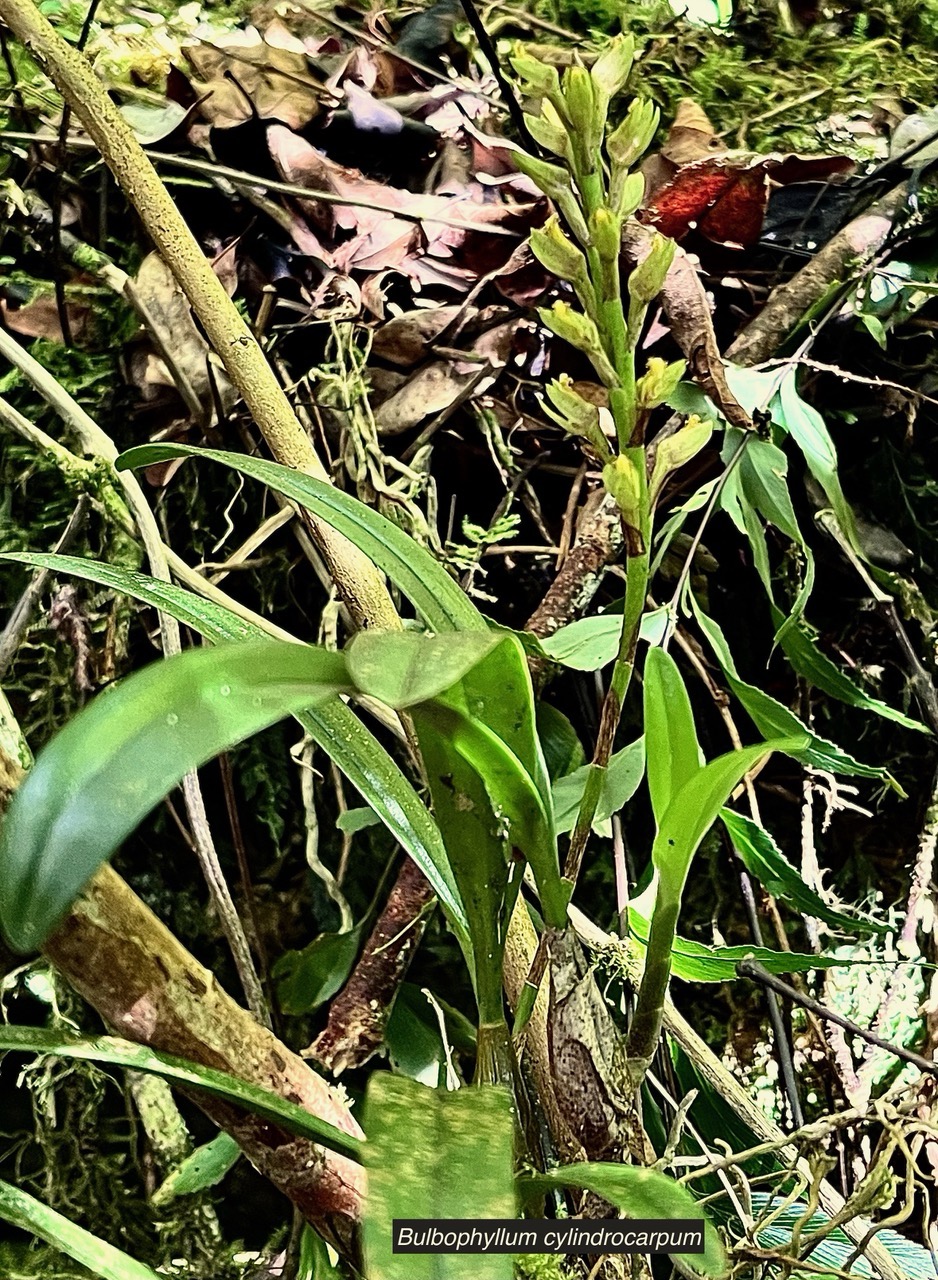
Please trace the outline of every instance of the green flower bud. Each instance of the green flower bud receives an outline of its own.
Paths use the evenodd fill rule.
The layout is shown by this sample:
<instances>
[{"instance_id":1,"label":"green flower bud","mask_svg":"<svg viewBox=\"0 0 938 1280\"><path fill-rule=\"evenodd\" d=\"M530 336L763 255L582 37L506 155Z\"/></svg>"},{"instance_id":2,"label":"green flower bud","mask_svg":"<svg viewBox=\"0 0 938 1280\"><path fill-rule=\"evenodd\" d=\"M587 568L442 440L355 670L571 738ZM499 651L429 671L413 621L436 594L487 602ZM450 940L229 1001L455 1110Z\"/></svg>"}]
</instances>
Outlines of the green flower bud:
<instances>
[{"instance_id":1,"label":"green flower bud","mask_svg":"<svg viewBox=\"0 0 938 1280\"><path fill-rule=\"evenodd\" d=\"M682 467L700 452L707 444L712 434L713 424L709 420L703 421L696 415L691 415L684 426L675 434L664 439L656 448L652 473L649 483L649 499L653 502L660 492L668 475Z\"/></svg>"},{"instance_id":2,"label":"green flower bud","mask_svg":"<svg viewBox=\"0 0 938 1280\"><path fill-rule=\"evenodd\" d=\"M633 528L638 528L640 524L640 509L641 493L640 478L635 465L627 455L618 453L613 460L605 465L602 473L605 487L618 506L626 523Z\"/></svg>"},{"instance_id":3,"label":"green flower bud","mask_svg":"<svg viewBox=\"0 0 938 1280\"><path fill-rule=\"evenodd\" d=\"M551 381L546 388L547 396L557 413L563 417L569 428L577 433L583 432L594 422L598 422L598 407L589 402L574 389L573 382L569 375L563 374L559 378Z\"/></svg>"},{"instance_id":4,"label":"green flower bud","mask_svg":"<svg viewBox=\"0 0 938 1280\"><path fill-rule=\"evenodd\" d=\"M674 241L656 232L649 253L634 269L628 278L628 290L633 301L640 306L647 306L659 293L669 270L676 247Z\"/></svg>"},{"instance_id":5,"label":"green flower bud","mask_svg":"<svg viewBox=\"0 0 938 1280\"><path fill-rule=\"evenodd\" d=\"M568 302L557 300L551 308L539 308L540 318L547 328L556 335L588 356L603 382L610 387L618 387L619 381L614 369L604 350L596 324L591 318L574 310Z\"/></svg>"},{"instance_id":6,"label":"green flower bud","mask_svg":"<svg viewBox=\"0 0 938 1280\"><path fill-rule=\"evenodd\" d=\"M586 271L586 260L581 250L574 245L562 231L556 216L552 216L543 228L532 230L529 241L532 251L546 269L563 280L580 285L588 282Z\"/></svg>"},{"instance_id":7,"label":"green flower bud","mask_svg":"<svg viewBox=\"0 0 938 1280\"><path fill-rule=\"evenodd\" d=\"M595 211L590 220L589 227L591 241L604 262L614 263L618 262L621 248L621 219L609 209L601 207Z\"/></svg>"},{"instance_id":8,"label":"green flower bud","mask_svg":"<svg viewBox=\"0 0 938 1280\"><path fill-rule=\"evenodd\" d=\"M632 168L634 164L646 151L657 129L659 117L658 108L648 100L636 98L632 101L622 122L607 139L607 151L615 169L627 170Z\"/></svg>"},{"instance_id":9,"label":"green flower bud","mask_svg":"<svg viewBox=\"0 0 938 1280\"><path fill-rule=\"evenodd\" d=\"M671 396L686 371L686 362L681 360L668 364L660 357L650 357L646 371L636 384L636 397L639 408L652 409L666 402Z\"/></svg>"},{"instance_id":10,"label":"green flower bud","mask_svg":"<svg viewBox=\"0 0 938 1280\"><path fill-rule=\"evenodd\" d=\"M560 80L556 67L528 55L519 45L519 52L510 58L510 62L524 90L534 96L545 96L549 94L560 94Z\"/></svg>"},{"instance_id":11,"label":"green flower bud","mask_svg":"<svg viewBox=\"0 0 938 1280\"><path fill-rule=\"evenodd\" d=\"M588 156L600 145L605 122L605 106L597 100L593 80L583 66L572 66L564 73L562 85L564 101L572 132L579 137Z\"/></svg>"},{"instance_id":12,"label":"green flower bud","mask_svg":"<svg viewBox=\"0 0 938 1280\"><path fill-rule=\"evenodd\" d=\"M591 75L599 99L607 104L613 98L621 92L627 81L633 64L635 49L634 37L617 35L600 55L592 66Z\"/></svg>"},{"instance_id":13,"label":"green flower bud","mask_svg":"<svg viewBox=\"0 0 938 1280\"><path fill-rule=\"evenodd\" d=\"M546 416L559 425L570 434L586 439L602 462L611 462L612 454L601 426L599 408L587 401L573 389L572 380L566 375L561 375L560 379L552 381L547 388L547 398L551 403L542 402L542 409Z\"/></svg>"},{"instance_id":14,"label":"green flower bud","mask_svg":"<svg viewBox=\"0 0 938 1280\"><path fill-rule=\"evenodd\" d=\"M645 180L641 171L629 172L618 168L614 171L610 189L610 205L623 221L631 217L640 206L644 198Z\"/></svg>"},{"instance_id":15,"label":"green flower bud","mask_svg":"<svg viewBox=\"0 0 938 1280\"><path fill-rule=\"evenodd\" d=\"M599 332L594 322L583 314L574 310L570 303L559 300L554 302L551 308L540 308L539 313L544 323L554 334L578 349L590 354L594 349L601 347Z\"/></svg>"}]
</instances>

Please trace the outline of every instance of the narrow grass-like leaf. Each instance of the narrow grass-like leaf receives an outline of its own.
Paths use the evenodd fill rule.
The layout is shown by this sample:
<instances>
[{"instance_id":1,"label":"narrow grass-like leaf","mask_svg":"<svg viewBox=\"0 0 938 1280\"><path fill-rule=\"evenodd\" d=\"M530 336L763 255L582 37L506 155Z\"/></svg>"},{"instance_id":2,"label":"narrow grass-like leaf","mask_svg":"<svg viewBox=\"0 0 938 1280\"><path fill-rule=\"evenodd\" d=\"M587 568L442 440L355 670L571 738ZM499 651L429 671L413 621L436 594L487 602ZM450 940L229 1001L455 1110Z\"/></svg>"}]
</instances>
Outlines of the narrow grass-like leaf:
<instances>
[{"instance_id":1,"label":"narrow grass-like leaf","mask_svg":"<svg viewBox=\"0 0 938 1280\"><path fill-rule=\"evenodd\" d=\"M433 630L488 630L485 619L450 575L429 553L393 523L363 503L330 484L280 464L241 454L179 445L143 445L125 452L116 462L117 470L132 469L179 457L207 458L256 479L300 504L341 532L371 559L412 603Z\"/></svg>"},{"instance_id":2,"label":"narrow grass-like leaf","mask_svg":"<svg viewBox=\"0 0 938 1280\"><path fill-rule=\"evenodd\" d=\"M0 1052L12 1051L82 1060L160 1076L175 1085L204 1092L221 1100L233 1103L278 1125L287 1131L359 1159L363 1143L357 1136L343 1131L278 1095L224 1072L118 1038L106 1036L87 1038L49 1030L0 1024Z\"/></svg>"},{"instance_id":3,"label":"narrow grass-like leaf","mask_svg":"<svg viewBox=\"0 0 938 1280\"><path fill-rule=\"evenodd\" d=\"M673 1180L657 1170L626 1164L597 1162L563 1165L545 1173L521 1179L522 1186L540 1190L568 1186L588 1190L613 1204L630 1219L698 1219L704 1227L704 1253L675 1255L704 1275L715 1276L723 1274L728 1267L725 1252L714 1228L689 1192Z\"/></svg>"},{"instance_id":4,"label":"narrow grass-like leaf","mask_svg":"<svg viewBox=\"0 0 938 1280\"><path fill-rule=\"evenodd\" d=\"M12 945L22 952L37 950L96 869L186 773L280 719L350 687L343 656L323 650L269 639L190 651L153 664L100 695L64 727L42 751L12 800L0 831L0 924Z\"/></svg>"},{"instance_id":5,"label":"narrow grass-like leaf","mask_svg":"<svg viewBox=\"0 0 938 1280\"><path fill-rule=\"evenodd\" d=\"M840 480L836 449L823 419L817 410L803 400L797 390L797 367L793 368L782 378L777 395L771 406L772 417L790 434L800 449L811 472L824 491L835 513L839 526L856 554L865 561L866 557L857 533L854 513L843 492Z\"/></svg>"},{"instance_id":6,"label":"narrow grass-like leaf","mask_svg":"<svg viewBox=\"0 0 938 1280\"><path fill-rule=\"evenodd\" d=\"M647 779L655 821L660 822L672 798L701 768L701 755L691 706L685 685L674 659L661 648L653 648L648 651L644 670L643 689Z\"/></svg>"},{"instance_id":7,"label":"narrow grass-like leaf","mask_svg":"<svg viewBox=\"0 0 938 1280\"><path fill-rule=\"evenodd\" d=\"M751 957L771 973L782 974L830 968L850 964L847 960L810 953L800 953L753 946L712 946L676 936L673 941L671 953L671 969L673 976L685 981L711 983L737 981L736 966L740 960ZM641 911L630 905L629 912L630 943L643 953L646 948L649 934L649 921Z\"/></svg>"},{"instance_id":8,"label":"narrow grass-like leaf","mask_svg":"<svg viewBox=\"0 0 938 1280\"><path fill-rule=\"evenodd\" d=\"M780 636L780 644L793 669L820 690L844 703L872 713L912 730L925 733L932 732L926 725L894 708L867 693L821 651L812 635L799 625L790 629ZM777 628L783 615L773 607L772 614Z\"/></svg>"},{"instance_id":9,"label":"narrow grass-like leaf","mask_svg":"<svg viewBox=\"0 0 938 1280\"><path fill-rule=\"evenodd\" d=\"M516 1214L513 1162L513 1119L508 1091L489 1086L445 1092L381 1071L372 1075L366 1095L364 1123L370 1138L365 1148L368 1187L363 1226L364 1268L370 1280L511 1280L514 1270L511 1255L483 1254L396 1254L392 1252L392 1226L394 1219L504 1219L508 1225Z\"/></svg>"},{"instance_id":10,"label":"narrow grass-like leaf","mask_svg":"<svg viewBox=\"0 0 938 1280\"><path fill-rule=\"evenodd\" d=\"M104 1280L161 1280L156 1272L44 1204L34 1197L0 1179L0 1218L42 1239Z\"/></svg>"},{"instance_id":11,"label":"narrow grass-like leaf","mask_svg":"<svg viewBox=\"0 0 938 1280\"><path fill-rule=\"evenodd\" d=\"M214 1139L198 1147L175 1168L154 1192L150 1199L154 1206L163 1206L179 1196L199 1193L220 1183L242 1155L241 1150L234 1138L221 1131Z\"/></svg>"},{"instance_id":12,"label":"narrow grass-like leaf","mask_svg":"<svg viewBox=\"0 0 938 1280\"><path fill-rule=\"evenodd\" d=\"M343 701L334 699L293 714L302 727L336 764L428 878L464 949L468 946L466 918L438 828L426 806L386 749ZM264 637L261 628L188 590L141 573L81 558L51 554L17 553L1 557L94 582L165 611L213 642Z\"/></svg>"},{"instance_id":13,"label":"narrow grass-like leaf","mask_svg":"<svg viewBox=\"0 0 938 1280\"><path fill-rule=\"evenodd\" d=\"M750 819L732 810L723 808L720 817L745 867L766 891L801 913L823 921L832 928L852 933L887 933L889 926L834 909L806 884L798 870L786 859L768 831Z\"/></svg>"},{"instance_id":14,"label":"narrow grass-like leaf","mask_svg":"<svg viewBox=\"0 0 938 1280\"><path fill-rule=\"evenodd\" d=\"M886 779L898 790L898 786L885 769L864 764L835 744L809 731L793 712L768 694L740 678L726 640L719 626L704 613L691 594L691 601L694 614L720 665L729 686L758 729L767 738L784 737L805 734L804 748L790 753L804 764L838 774Z\"/></svg>"}]
</instances>

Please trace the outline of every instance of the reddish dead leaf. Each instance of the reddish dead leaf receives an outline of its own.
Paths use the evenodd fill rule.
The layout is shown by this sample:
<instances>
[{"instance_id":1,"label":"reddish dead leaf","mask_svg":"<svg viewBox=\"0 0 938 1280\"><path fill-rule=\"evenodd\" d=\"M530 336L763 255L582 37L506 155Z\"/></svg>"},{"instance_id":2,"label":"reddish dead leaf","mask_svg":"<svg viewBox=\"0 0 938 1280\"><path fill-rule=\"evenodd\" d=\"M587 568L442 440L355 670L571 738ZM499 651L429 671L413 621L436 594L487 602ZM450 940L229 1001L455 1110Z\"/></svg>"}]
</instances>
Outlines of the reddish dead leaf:
<instances>
[{"instance_id":1,"label":"reddish dead leaf","mask_svg":"<svg viewBox=\"0 0 938 1280\"><path fill-rule=\"evenodd\" d=\"M803 181L810 175L821 179L854 170L854 162L845 157L809 157L776 155L755 157L730 153L724 156L708 158L682 165L671 179L655 193L642 212L642 220L678 241L694 230L710 240L729 248L749 248L758 241L768 200L770 180L776 183Z\"/></svg>"},{"instance_id":2,"label":"reddish dead leaf","mask_svg":"<svg viewBox=\"0 0 938 1280\"><path fill-rule=\"evenodd\" d=\"M643 164L646 186L642 220L678 241L694 230L709 240L730 248L749 248L759 240L771 186L812 180L819 181L854 171L854 162L845 156L760 155L727 149L704 112L692 99L681 100L667 140L660 151Z\"/></svg>"}]
</instances>

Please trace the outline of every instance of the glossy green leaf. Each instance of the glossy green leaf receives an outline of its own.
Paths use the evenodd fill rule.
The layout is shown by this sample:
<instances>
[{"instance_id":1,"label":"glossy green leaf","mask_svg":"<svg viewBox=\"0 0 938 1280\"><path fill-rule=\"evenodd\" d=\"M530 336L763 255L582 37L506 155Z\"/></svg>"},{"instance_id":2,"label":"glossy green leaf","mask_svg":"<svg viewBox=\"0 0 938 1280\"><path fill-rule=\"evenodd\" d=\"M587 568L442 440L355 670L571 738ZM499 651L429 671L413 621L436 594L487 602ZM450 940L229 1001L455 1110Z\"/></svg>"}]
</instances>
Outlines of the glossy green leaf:
<instances>
[{"instance_id":1,"label":"glossy green leaf","mask_svg":"<svg viewBox=\"0 0 938 1280\"><path fill-rule=\"evenodd\" d=\"M42 751L13 798L0 830L0 923L12 946L23 952L37 950L93 873L186 773L280 719L350 687L343 656L320 649L267 639L189 651L153 664L104 692L67 724Z\"/></svg>"},{"instance_id":2,"label":"glossy green leaf","mask_svg":"<svg viewBox=\"0 0 938 1280\"><path fill-rule=\"evenodd\" d=\"M678 1255L689 1265L704 1275L715 1276L723 1274L727 1268L726 1255L718 1236L690 1192L660 1171L621 1163L584 1163L558 1166L547 1173L521 1179L522 1186L543 1190L565 1186L581 1188L593 1192L617 1207L626 1217L637 1219L697 1219L703 1221L705 1234L705 1250L703 1254Z\"/></svg>"},{"instance_id":3,"label":"glossy green leaf","mask_svg":"<svg viewBox=\"0 0 938 1280\"><path fill-rule=\"evenodd\" d=\"M294 714L300 725L337 765L428 878L463 947L468 948L465 913L451 873L440 833L423 801L381 743L343 701L335 699ZM91 581L163 610L214 642L263 637L261 629L226 609L183 588L140 573L81 558L50 554L16 553L5 558Z\"/></svg>"},{"instance_id":4,"label":"glossy green leaf","mask_svg":"<svg viewBox=\"0 0 938 1280\"><path fill-rule=\"evenodd\" d=\"M673 658L661 648L651 648L647 655L643 677L643 693L647 780L655 819L659 824L674 794L700 770L702 761L691 705L683 679Z\"/></svg>"},{"instance_id":5,"label":"glossy green leaf","mask_svg":"<svg viewBox=\"0 0 938 1280\"><path fill-rule=\"evenodd\" d=\"M0 1181L0 1218L45 1241L76 1261L103 1280L161 1280L156 1272L44 1204L32 1196L4 1181Z\"/></svg>"},{"instance_id":6,"label":"glossy green leaf","mask_svg":"<svg viewBox=\"0 0 938 1280\"><path fill-rule=\"evenodd\" d=\"M543 752L546 766L552 784L573 772L585 763L585 753L579 736L567 716L548 702L538 701L536 708L536 728Z\"/></svg>"},{"instance_id":7,"label":"glossy green leaf","mask_svg":"<svg viewBox=\"0 0 938 1280\"><path fill-rule=\"evenodd\" d=\"M48 1030L0 1024L0 1052L11 1051L81 1060L159 1076L176 1085L202 1092L250 1111L294 1134L359 1159L363 1143L361 1139L322 1120L297 1104L230 1074L114 1037L104 1036L89 1038Z\"/></svg>"},{"instance_id":8,"label":"glossy green leaf","mask_svg":"<svg viewBox=\"0 0 938 1280\"><path fill-rule=\"evenodd\" d=\"M623 622L621 613L598 615L581 619L558 629L554 634L541 641L541 649L553 661L572 669L586 671L598 670L614 660L620 644ZM667 623L666 610L660 609L644 615L639 638L653 645L660 643Z\"/></svg>"},{"instance_id":9,"label":"glossy green leaf","mask_svg":"<svg viewBox=\"0 0 938 1280\"><path fill-rule=\"evenodd\" d=\"M179 445L142 445L123 454L116 462L117 469L132 469L179 457L207 458L255 479L296 502L330 524L362 550L412 603L432 630L488 630L486 622L474 605L438 561L393 523L363 503L330 484L280 464L241 454Z\"/></svg>"},{"instance_id":10,"label":"glossy green leaf","mask_svg":"<svg viewBox=\"0 0 938 1280\"><path fill-rule=\"evenodd\" d=\"M272 970L272 975L275 981L279 1006L286 1015L295 1016L311 1013L333 997L345 985L361 947L363 925L342 933L322 933L301 950L287 950L277 960Z\"/></svg>"},{"instance_id":11,"label":"glossy green leaf","mask_svg":"<svg viewBox=\"0 0 938 1280\"><path fill-rule=\"evenodd\" d=\"M434 699L460 680L499 645L510 642L506 633L490 631L429 635L414 631L388 632L364 631L355 636L345 651L351 677L358 688L395 709L404 709Z\"/></svg>"},{"instance_id":12,"label":"glossy green leaf","mask_svg":"<svg viewBox=\"0 0 938 1280\"><path fill-rule=\"evenodd\" d=\"M612 755L603 780L603 785L593 825L598 834L609 837L608 823L611 816L619 812L636 792L644 774L645 764L645 739L642 737ZM556 830L560 835L573 830L589 772L589 765L585 765L572 773L557 780L552 787Z\"/></svg>"},{"instance_id":13,"label":"glossy green leaf","mask_svg":"<svg viewBox=\"0 0 938 1280\"><path fill-rule=\"evenodd\" d=\"M417 733L436 818L465 911L471 945L469 951L474 989L482 1020L495 1021L503 1015L502 968L504 937L502 927L508 883L507 848L493 811L490 796L476 768L453 748L451 733L417 707L412 718Z\"/></svg>"},{"instance_id":14,"label":"glossy green leaf","mask_svg":"<svg viewBox=\"0 0 938 1280\"><path fill-rule=\"evenodd\" d=\"M773 751L789 752L801 749L805 740L803 736L798 738L778 739L728 753L706 764L675 793L662 818L652 847L652 861L659 874L658 902L679 903L692 859L702 839L714 822L735 787L747 773Z\"/></svg>"},{"instance_id":15,"label":"glossy green leaf","mask_svg":"<svg viewBox=\"0 0 938 1280\"><path fill-rule=\"evenodd\" d=\"M506 840L526 857L535 876L545 917L559 928L565 924L567 897L560 878L548 776L536 730L533 690L524 652L518 640L509 632L461 633L432 636L411 631L392 634L365 632L356 637L346 650L350 673L358 688L393 706L412 709L419 742L432 724L451 757L455 753L478 774ZM468 887L456 874L464 903ZM452 866L455 853L451 842L447 843Z\"/></svg>"},{"instance_id":16,"label":"glossy green leaf","mask_svg":"<svg viewBox=\"0 0 938 1280\"><path fill-rule=\"evenodd\" d=\"M886 933L888 926L834 909L807 885L796 868L786 859L767 830L743 815L725 808L721 812L720 817L736 850L748 871L766 891L793 909L826 923L832 928L852 933Z\"/></svg>"},{"instance_id":17,"label":"glossy green leaf","mask_svg":"<svg viewBox=\"0 0 938 1280\"><path fill-rule=\"evenodd\" d=\"M151 1196L151 1203L158 1207L167 1204L179 1196L199 1193L219 1184L241 1157L241 1149L233 1137L221 1131L214 1139L198 1147L175 1168Z\"/></svg>"},{"instance_id":18,"label":"glossy green leaf","mask_svg":"<svg viewBox=\"0 0 938 1280\"><path fill-rule=\"evenodd\" d=\"M368 1188L363 1220L363 1246L368 1280L513 1280L513 1259L507 1254L396 1254L392 1252L392 1223L399 1218L463 1219L474 1218L515 1219L516 1211L513 1169L513 1120L509 1093L493 1086L460 1089L452 1092L430 1088L399 1076L379 1071L370 1077L365 1104L365 1125L370 1138L365 1149Z\"/></svg>"}]
</instances>

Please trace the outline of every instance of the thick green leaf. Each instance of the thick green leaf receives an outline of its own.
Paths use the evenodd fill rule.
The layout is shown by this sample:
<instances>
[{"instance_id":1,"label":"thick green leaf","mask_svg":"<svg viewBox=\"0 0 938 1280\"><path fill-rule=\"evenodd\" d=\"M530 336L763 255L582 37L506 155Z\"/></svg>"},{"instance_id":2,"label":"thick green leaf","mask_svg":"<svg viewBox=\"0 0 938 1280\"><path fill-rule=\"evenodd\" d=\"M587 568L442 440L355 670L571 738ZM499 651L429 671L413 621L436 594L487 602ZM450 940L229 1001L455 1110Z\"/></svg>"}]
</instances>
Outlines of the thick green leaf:
<instances>
[{"instance_id":1,"label":"thick green leaf","mask_svg":"<svg viewBox=\"0 0 938 1280\"><path fill-rule=\"evenodd\" d=\"M274 722L350 687L343 656L320 649L270 639L189 651L147 667L100 695L47 744L14 796L0 831L0 923L11 944L22 952L37 950L96 869L186 773Z\"/></svg>"},{"instance_id":2,"label":"thick green leaf","mask_svg":"<svg viewBox=\"0 0 938 1280\"><path fill-rule=\"evenodd\" d=\"M363 503L330 484L279 464L241 454L179 445L143 445L122 454L116 463L117 470L138 468L177 457L202 457L221 463L242 474L253 477L314 513L355 543L412 603L432 630L488 630L485 619L449 574L428 552L394 524Z\"/></svg>"},{"instance_id":3,"label":"thick green leaf","mask_svg":"<svg viewBox=\"0 0 938 1280\"><path fill-rule=\"evenodd\" d=\"M463 947L468 948L466 919L439 831L423 801L381 743L340 699L334 699L294 714L301 726L337 765L428 878ZM213 642L264 637L261 629L216 604L174 584L168 584L147 575L80 558L47 554L19 553L3 557L97 583L169 613Z\"/></svg>"},{"instance_id":4,"label":"thick green leaf","mask_svg":"<svg viewBox=\"0 0 938 1280\"><path fill-rule=\"evenodd\" d=\"M805 883L797 869L785 858L769 832L750 819L725 807L720 816L734 846L748 871L766 891L801 913L823 921L833 928L853 933L884 933L889 930L887 925L864 919L833 909L812 889Z\"/></svg>"},{"instance_id":5,"label":"thick green leaf","mask_svg":"<svg viewBox=\"0 0 938 1280\"><path fill-rule=\"evenodd\" d=\"M241 1157L241 1149L233 1138L225 1132L220 1132L214 1139L200 1146L181 1162L153 1193L151 1203L158 1207L167 1204L178 1196L198 1193L219 1184Z\"/></svg>"},{"instance_id":6,"label":"thick green leaf","mask_svg":"<svg viewBox=\"0 0 938 1280\"><path fill-rule=\"evenodd\" d=\"M161 1280L154 1271L21 1190L4 1181L0 1181L0 1218L42 1239L79 1263L104 1280Z\"/></svg>"},{"instance_id":7,"label":"thick green leaf","mask_svg":"<svg viewBox=\"0 0 938 1280\"><path fill-rule=\"evenodd\" d=\"M470 940L469 957L475 993L482 1019L495 1021L503 1015L502 972L504 942L503 921L508 883L507 845L492 808L491 798L476 768L453 748L452 733L427 714L425 706L418 706L412 715L436 816L465 912Z\"/></svg>"},{"instance_id":8,"label":"thick green leaf","mask_svg":"<svg viewBox=\"0 0 938 1280\"><path fill-rule=\"evenodd\" d=\"M582 619L560 628L552 635L541 641L541 649L553 661L572 669L586 671L598 670L616 658L620 644L623 622L621 613L598 615ZM647 614L642 619L640 638L652 645L659 645L667 624L667 610L659 609Z\"/></svg>"},{"instance_id":9,"label":"thick green leaf","mask_svg":"<svg viewBox=\"0 0 938 1280\"><path fill-rule=\"evenodd\" d=\"M775 740L725 754L706 764L676 792L661 820L652 849L652 861L659 874L658 902L679 904L692 859L702 839L714 822L735 787L747 773L773 751L791 752L801 749L805 739L801 737Z\"/></svg>"},{"instance_id":10,"label":"thick green leaf","mask_svg":"<svg viewBox=\"0 0 938 1280\"><path fill-rule=\"evenodd\" d=\"M352 969L361 946L363 924L342 933L325 933L318 936L302 950L286 950L277 960L272 971L276 984L278 1001L283 1013L292 1016L298 1016L312 1012L333 997L344 985Z\"/></svg>"},{"instance_id":11,"label":"thick green leaf","mask_svg":"<svg viewBox=\"0 0 938 1280\"><path fill-rule=\"evenodd\" d=\"M365 631L358 634L347 647L346 654L350 675L358 688L395 709L404 709L434 699L460 680L499 645L511 642L507 634L491 631L429 635L414 631L386 632Z\"/></svg>"},{"instance_id":12,"label":"thick green leaf","mask_svg":"<svg viewBox=\"0 0 938 1280\"><path fill-rule=\"evenodd\" d=\"M580 738L567 716L549 703L539 700L536 706L536 727L549 776L553 785L559 779L573 772L585 763L585 754Z\"/></svg>"},{"instance_id":13,"label":"thick green leaf","mask_svg":"<svg viewBox=\"0 0 938 1280\"><path fill-rule=\"evenodd\" d=\"M692 595L691 600L694 614L718 661L730 688L764 737L787 737L804 734L807 742L802 750L788 752L804 764L838 774L891 779L886 770L861 763L835 744L809 731L794 713L760 689L740 679L727 643L719 626L703 612Z\"/></svg>"},{"instance_id":14,"label":"thick green leaf","mask_svg":"<svg viewBox=\"0 0 938 1280\"><path fill-rule=\"evenodd\" d=\"M608 823L611 816L619 812L635 793L644 775L645 761L645 741L642 737L612 755L603 780L603 785L593 825L598 834L609 837ZM555 781L552 788L556 831L561 834L571 831L574 826L589 772L589 764Z\"/></svg>"},{"instance_id":15,"label":"thick green leaf","mask_svg":"<svg viewBox=\"0 0 938 1280\"><path fill-rule=\"evenodd\" d=\"M647 655L644 671L643 692L647 779L655 821L660 822L672 798L701 768L701 754L690 702L684 682L674 659L661 648L651 648Z\"/></svg>"},{"instance_id":16,"label":"thick green leaf","mask_svg":"<svg viewBox=\"0 0 938 1280\"><path fill-rule=\"evenodd\" d=\"M545 917L559 928L565 923L567 896L560 877L548 776L536 729L533 690L525 656L519 641L509 632L466 633L431 636L413 632L375 634L366 631L353 640L347 651L350 674L359 688L393 706L412 708L419 742L432 725L450 757L455 753L477 773L488 796L492 813L507 841L528 859L536 880ZM463 902L470 887L456 874ZM452 866L457 855L451 840L446 842ZM449 768L438 779L444 784ZM447 828L441 823L445 841Z\"/></svg>"},{"instance_id":17,"label":"thick green leaf","mask_svg":"<svg viewBox=\"0 0 938 1280\"><path fill-rule=\"evenodd\" d=\"M364 1268L370 1280L511 1280L514 1266L510 1255L395 1254L391 1251L393 1219L412 1218L460 1219L473 1218L515 1219L516 1212L513 1165L513 1120L509 1093L493 1086L460 1089L454 1092L431 1089L408 1079L382 1072L372 1074L365 1101L365 1124L370 1138L365 1148L368 1187L363 1224Z\"/></svg>"},{"instance_id":18,"label":"thick green leaf","mask_svg":"<svg viewBox=\"0 0 938 1280\"><path fill-rule=\"evenodd\" d=\"M173 1084L203 1092L252 1112L292 1133L359 1159L363 1143L361 1139L322 1120L297 1104L230 1074L114 1037L106 1036L91 1038L71 1035L56 1031L0 1024L0 1052L13 1051L83 1060L160 1076Z\"/></svg>"},{"instance_id":19,"label":"thick green leaf","mask_svg":"<svg viewBox=\"0 0 938 1280\"><path fill-rule=\"evenodd\" d=\"M523 1186L543 1190L566 1186L588 1190L610 1202L631 1219L698 1219L703 1221L705 1232L705 1250L703 1254L678 1255L693 1268L706 1275L715 1276L723 1274L727 1268L727 1259L718 1235L690 1193L670 1178L657 1170L619 1163L578 1163L554 1168L547 1173L521 1179Z\"/></svg>"}]
</instances>

